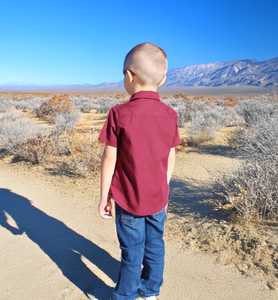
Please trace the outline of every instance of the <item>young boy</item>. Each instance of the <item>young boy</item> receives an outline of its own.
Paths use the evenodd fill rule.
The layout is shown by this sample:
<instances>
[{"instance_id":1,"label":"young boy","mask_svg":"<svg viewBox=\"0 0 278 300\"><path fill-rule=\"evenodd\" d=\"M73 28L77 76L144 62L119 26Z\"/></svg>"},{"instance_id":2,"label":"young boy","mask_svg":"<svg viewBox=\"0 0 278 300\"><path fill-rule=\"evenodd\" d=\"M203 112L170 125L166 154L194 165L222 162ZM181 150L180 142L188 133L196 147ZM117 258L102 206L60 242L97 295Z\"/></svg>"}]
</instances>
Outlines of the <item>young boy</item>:
<instances>
[{"instance_id":1,"label":"young boy","mask_svg":"<svg viewBox=\"0 0 278 300\"><path fill-rule=\"evenodd\" d=\"M155 299L159 293L163 281L164 259L165 251L163 237L169 191L169 182L173 171L175 158L175 148L180 142L177 126L177 115L175 111L160 101L159 95L155 90L165 82L167 69L167 56L162 49L150 43L144 43L136 46L126 55L124 63L124 84L126 91L132 96L128 102L114 107L110 110L108 117L99 137L106 145L102 158L101 171L101 197L99 207L99 215L106 220L112 218L112 199L115 203L115 215L117 234L122 252L120 272L113 296L113 300L131 300L140 297L144 299Z\"/></svg>"}]
</instances>

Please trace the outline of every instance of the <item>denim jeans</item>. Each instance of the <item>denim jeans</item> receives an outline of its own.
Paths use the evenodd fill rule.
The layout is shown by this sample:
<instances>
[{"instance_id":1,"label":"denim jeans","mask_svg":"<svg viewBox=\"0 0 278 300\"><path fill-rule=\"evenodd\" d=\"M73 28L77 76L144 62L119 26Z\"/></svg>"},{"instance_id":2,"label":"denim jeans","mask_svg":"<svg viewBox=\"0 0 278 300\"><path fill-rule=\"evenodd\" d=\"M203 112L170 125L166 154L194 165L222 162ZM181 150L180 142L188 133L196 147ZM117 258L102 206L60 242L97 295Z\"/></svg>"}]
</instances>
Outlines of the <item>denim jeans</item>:
<instances>
[{"instance_id":1,"label":"denim jeans","mask_svg":"<svg viewBox=\"0 0 278 300\"><path fill-rule=\"evenodd\" d=\"M113 296L114 300L132 300L141 296L145 297L156 296L159 294L163 279L165 248L163 238L164 228L166 217L166 213L165 208L159 212L148 216L136 216L122 209L119 205L115 204L116 208L116 226L120 247L122 251L120 272Z\"/></svg>"}]
</instances>

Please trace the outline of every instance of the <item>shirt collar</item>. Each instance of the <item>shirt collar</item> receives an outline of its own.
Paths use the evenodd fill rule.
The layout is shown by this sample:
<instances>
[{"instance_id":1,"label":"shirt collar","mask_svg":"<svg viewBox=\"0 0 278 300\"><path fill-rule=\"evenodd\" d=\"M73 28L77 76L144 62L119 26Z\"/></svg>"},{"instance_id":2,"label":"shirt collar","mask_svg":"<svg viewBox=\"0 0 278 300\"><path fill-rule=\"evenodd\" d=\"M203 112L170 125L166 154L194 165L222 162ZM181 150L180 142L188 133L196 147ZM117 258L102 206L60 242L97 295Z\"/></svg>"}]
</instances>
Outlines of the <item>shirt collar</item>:
<instances>
[{"instance_id":1,"label":"shirt collar","mask_svg":"<svg viewBox=\"0 0 278 300\"><path fill-rule=\"evenodd\" d=\"M158 93L153 91L141 91L134 93L131 97L129 101L130 101L142 98L147 99L157 100L160 101L160 97Z\"/></svg>"}]
</instances>

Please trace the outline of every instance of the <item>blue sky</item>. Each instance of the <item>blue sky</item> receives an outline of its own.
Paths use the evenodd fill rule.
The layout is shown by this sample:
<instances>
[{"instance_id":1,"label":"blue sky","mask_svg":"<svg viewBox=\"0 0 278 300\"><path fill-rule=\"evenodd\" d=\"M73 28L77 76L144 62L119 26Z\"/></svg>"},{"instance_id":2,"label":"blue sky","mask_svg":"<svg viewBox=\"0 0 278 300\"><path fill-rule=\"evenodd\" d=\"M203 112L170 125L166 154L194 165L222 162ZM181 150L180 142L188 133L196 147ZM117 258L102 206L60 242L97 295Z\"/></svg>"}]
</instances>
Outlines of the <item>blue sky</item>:
<instances>
[{"instance_id":1,"label":"blue sky","mask_svg":"<svg viewBox=\"0 0 278 300\"><path fill-rule=\"evenodd\" d=\"M169 69L204 63L246 59L267 60L278 56L278 24L277 20L278 12L278 0L186 0L182 1L132 0L96 0L0 0L0 84L13 82L31 84L96 84L107 81L117 81L123 78L122 71L123 61L126 54L136 44L144 42L151 42L163 48L167 52L169 63Z\"/></svg>"}]
</instances>

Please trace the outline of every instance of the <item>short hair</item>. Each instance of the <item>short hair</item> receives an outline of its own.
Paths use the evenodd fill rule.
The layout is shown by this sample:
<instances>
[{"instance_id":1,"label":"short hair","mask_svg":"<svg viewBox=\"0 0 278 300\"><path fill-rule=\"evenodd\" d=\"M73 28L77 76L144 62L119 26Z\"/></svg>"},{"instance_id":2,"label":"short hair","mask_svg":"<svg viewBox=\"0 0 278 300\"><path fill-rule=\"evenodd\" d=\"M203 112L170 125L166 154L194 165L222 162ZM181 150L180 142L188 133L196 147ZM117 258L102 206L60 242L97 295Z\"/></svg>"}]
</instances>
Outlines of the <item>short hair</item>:
<instances>
[{"instance_id":1,"label":"short hair","mask_svg":"<svg viewBox=\"0 0 278 300\"><path fill-rule=\"evenodd\" d=\"M151 43L141 43L136 46L129 51L125 58L124 63L124 69L129 69L136 74L141 81L143 85L153 85L158 86L164 75L166 75L167 69L167 56L163 49Z\"/></svg>"}]
</instances>

